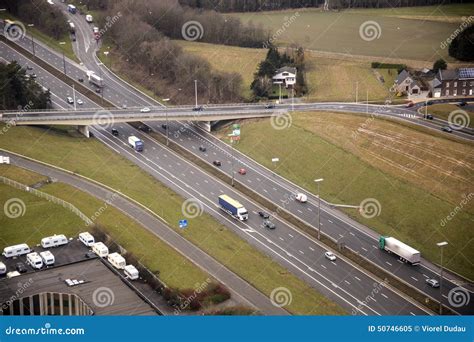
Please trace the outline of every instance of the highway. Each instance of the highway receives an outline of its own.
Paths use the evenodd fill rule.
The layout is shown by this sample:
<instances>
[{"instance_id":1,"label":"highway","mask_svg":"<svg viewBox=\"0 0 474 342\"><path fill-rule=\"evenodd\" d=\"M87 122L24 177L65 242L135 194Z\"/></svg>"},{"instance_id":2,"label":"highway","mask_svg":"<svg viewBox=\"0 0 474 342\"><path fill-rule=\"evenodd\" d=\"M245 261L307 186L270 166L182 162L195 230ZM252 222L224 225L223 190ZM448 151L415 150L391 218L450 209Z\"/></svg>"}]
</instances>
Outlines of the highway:
<instances>
[{"instance_id":1,"label":"highway","mask_svg":"<svg viewBox=\"0 0 474 342\"><path fill-rule=\"evenodd\" d=\"M440 294L423 284L425 276L431 276L430 270L421 267L413 268L403 265L399 265L396 259L374 248L374 240L370 231L350 221L326 207L322 217L323 231L337 238L341 235L346 239L350 239L345 243L354 250L359 249L363 254L365 248L369 257L376 261L381 261L384 267L393 266L390 270L416 286L435 298ZM230 173L230 155L227 147L210 136L191 125L187 125L185 129L182 123L174 123L170 125L170 136L180 144L209 161L215 158L224 161L223 171ZM270 199L281 198L293 194L296 186L278 177L276 181L271 178L271 172L245 157L237 153L236 170L240 164L250 170L245 180L249 184L253 182L261 189L263 195L267 190ZM153 105L152 101L143 94L135 94L130 89L126 90L134 94L122 96L127 86L117 87L117 94L107 87L104 96L111 101L115 98L127 99L132 106L132 98L138 99L137 103L133 102L136 106ZM314 223L315 216L314 209L316 202L316 198L310 194L310 201L305 208L297 203L292 203L284 209L290 210L310 223ZM378 107L353 104L310 104L300 106L312 109L321 108L345 111L349 110L359 111L370 110ZM401 118L410 119L410 115L416 115L412 112L399 107L390 108L388 113L400 115ZM207 155L198 153L196 147L203 142L209 147ZM297 245L297 255L310 249L298 240ZM145 139L146 146L157 144L141 133L135 132ZM123 125L117 128L124 134L129 134L129 127ZM159 123L151 125L156 131L164 133ZM383 106L378 106L382 109L387 109ZM72 66L67 68L74 70ZM118 105L121 103L112 101ZM264 181L259 182L258 178ZM182 161L178 161L182 166ZM284 239L284 235L279 237Z\"/></svg>"},{"instance_id":2,"label":"highway","mask_svg":"<svg viewBox=\"0 0 474 342\"><path fill-rule=\"evenodd\" d=\"M112 136L109 131L92 129L94 135L108 146L133 162L177 192L187 198L197 198L202 204L204 209L242 237L277 261L319 291L338 302L350 312L369 315L406 314L427 314L428 312L417 305L411 303L404 297L383 284L379 285L379 281L363 271L358 269L342 258L333 263L324 258L325 248L312 239L277 219L277 230L273 232L261 228L262 221L255 214L259 207L246 198L237 193L230 187L216 180L204 172L154 141L148 136L128 125L114 125L121 132L119 137ZM251 213L251 218L244 223L234 221L217 208L217 195L224 192L245 203ZM127 136L133 134L145 140L145 152L137 153L128 147L126 142ZM66 93L73 90L65 86L51 89L57 99L63 99ZM303 250L298 247L302 243L307 244L307 248ZM59 100L60 105L64 106L64 101ZM10 49L11 54L16 53Z\"/></svg>"}]
</instances>

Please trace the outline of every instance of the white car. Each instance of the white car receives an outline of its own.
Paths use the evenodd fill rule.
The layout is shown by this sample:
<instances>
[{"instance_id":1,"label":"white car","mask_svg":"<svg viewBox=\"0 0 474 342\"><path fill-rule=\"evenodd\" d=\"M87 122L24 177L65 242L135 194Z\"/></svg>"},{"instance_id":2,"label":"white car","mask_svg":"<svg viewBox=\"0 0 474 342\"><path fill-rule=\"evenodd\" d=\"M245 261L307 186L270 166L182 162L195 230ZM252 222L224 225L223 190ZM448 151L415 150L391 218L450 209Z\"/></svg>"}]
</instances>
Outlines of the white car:
<instances>
[{"instance_id":1,"label":"white car","mask_svg":"<svg viewBox=\"0 0 474 342\"><path fill-rule=\"evenodd\" d=\"M83 105L84 102L80 99L76 99L78 100L76 101L78 105Z\"/></svg>"},{"instance_id":2,"label":"white car","mask_svg":"<svg viewBox=\"0 0 474 342\"><path fill-rule=\"evenodd\" d=\"M151 111L150 108L146 107L143 108L139 111L142 113L147 113Z\"/></svg>"},{"instance_id":3,"label":"white car","mask_svg":"<svg viewBox=\"0 0 474 342\"><path fill-rule=\"evenodd\" d=\"M69 104L73 104L74 102L73 98L68 96L66 99L67 103Z\"/></svg>"},{"instance_id":4,"label":"white car","mask_svg":"<svg viewBox=\"0 0 474 342\"><path fill-rule=\"evenodd\" d=\"M336 259L336 255L333 253L329 251L327 251L326 253L325 251L325 256L328 260L333 261L337 260Z\"/></svg>"},{"instance_id":5,"label":"white car","mask_svg":"<svg viewBox=\"0 0 474 342\"><path fill-rule=\"evenodd\" d=\"M295 197L295 198L298 202L305 203L307 202L307 196L305 194L301 193L297 193Z\"/></svg>"}]
</instances>

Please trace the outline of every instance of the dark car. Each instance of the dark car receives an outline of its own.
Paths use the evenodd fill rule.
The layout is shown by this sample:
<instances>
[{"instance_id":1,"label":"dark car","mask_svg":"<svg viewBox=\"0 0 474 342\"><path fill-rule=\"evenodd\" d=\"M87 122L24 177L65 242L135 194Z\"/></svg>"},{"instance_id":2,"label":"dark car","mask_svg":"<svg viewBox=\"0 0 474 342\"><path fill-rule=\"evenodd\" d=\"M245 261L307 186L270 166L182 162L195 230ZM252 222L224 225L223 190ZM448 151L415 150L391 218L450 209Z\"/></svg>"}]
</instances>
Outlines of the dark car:
<instances>
[{"instance_id":1,"label":"dark car","mask_svg":"<svg viewBox=\"0 0 474 342\"><path fill-rule=\"evenodd\" d=\"M194 111L202 111L204 109L203 106L196 106L198 107L194 107L193 110Z\"/></svg>"},{"instance_id":2,"label":"dark car","mask_svg":"<svg viewBox=\"0 0 474 342\"><path fill-rule=\"evenodd\" d=\"M140 130L144 132L148 133L152 131L150 127L146 125L141 125L137 128Z\"/></svg>"},{"instance_id":3,"label":"dark car","mask_svg":"<svg viewBox=\"0 0 474 342\"><path fill-rule=\"evenodd\" d=\"M428 105L432 105L435 103L432 101L427 101L426 105L427 104Z\"/></svg>"},{"instance_id":4,"label":"dark car","mask_svg":"<svg viewBox=\"0 0 474 342\"><path fill-rule=\"evenodd\" d=\"M465 101L461 101L458 105L458 106L463 107L467 105L467 102Z\"/></svg>"},{"instance_id":5,"label":"dark car","mask_svg":"<svg viewBox=\"0 0 474 342\"><path fill-rule=\"evenodd\" d=\"M117 136L119 135L119 133L117 129L113 128L111 130L112 135Z\"/></svg>"},{"instance_id":6,"label":"dark car","mask_svg":"<svg viewBox=\"0 0 474 342\"><path fill-rule=\"evenodd\" d=\"M101 89L100 88L96 88L95 91L97 93L101 93Z\"/></svg>"},{"instance_id":7,"label":"dark car","mask_svg":"<svg viewBox=\"0 0 474 342\"><path fill-rule=\"evenodd\" d=\"M207 148L206 147L201 145L199 148L199 151L204 152L208 151L207 150Z\"/></svg>"},{"instance_id":8,"label":"dark car","mask_svg":"<svg viewBox=\"0 0 474 342\"><path fill-rule=\"evenodd\" d=\"M265 220L263 223L263 225L264 227L272 230L276 228L275 224L269 220Z\"/></svg>"},{"instance_id":9,"label":"dark car","mask_svg":"<svg viewBox=\"0 0 474 342\"><path fill-rule=\"evenodd\" d=\"M32 70L33 68L30 66L26 66L27 71L28 70Z\"/></svg>"},{"instance_id":10,"label":"dark car","mask_svg":"<svg viewBox=\"0 0 474 342\"><path fill-rule=\"evenodd\" d=\"M259 211L258 213L260 217L264 218L265 219L269 219L270 215L266 212L262 211Z\"/></svg>"},{"instance_id":11,"label":"dark car","mask_svg":"<svg viewBox=\"0 0 474 342\"><path fill-rule=\"evenodd\" d=\"M27 269L24 263L20 262L18 262L15 267L16 269L19 273L23 273L27 272Z\"/></svg>"},{"instance_id":12,"label":"dark car","mask_svg":"<svg viewBox=\"0 0 474 342\"><path fill-rule=\"evenodd\" d=\"M427 114L426 116L425 114L425 118L429 120L433 120L434 118L435 117L431 114Z\"/></svg>"},{"instance_id":13,"label":"dark car","mask_svg":"<svg viewBox=\"0 0 474 342\"><path fill-rule=\"evenodd\" d=\"M82 83L83 81L84 83L84 79L82 78L78 78L78 81Z\"/></svg>"},{"instance_id":14,"label":"dark car","mask_svg":"<svg viewBox=\"0 0 474 342\"><path fill-rule=\"evenodd\" d=\"M444 126L440 129L445 132L452 133L452 131L453 131L451 127L447 126Z\"/></svg>"},{"instance_id":15,"label":"dark car","mask_svg":"<svg viewBox=\"0 0 474 342\"><path fill-rule=\"evenodd\" d=\"M31 78L34 78L32 79L37 78L37 75L34 73L33 73L29 76L31 76Z\"/></svg>"},{"instance_id":16,"label":"dark car","mask_svg":"<svg viewBox=\"0 0 474 342\"><path fill-rule=\"evenodd\" d=\"M86 253L85 252L85 256L87 259L91 259L96 258L97 254L93 253L95 252L90 251Z\"/></svg>"},{"instance_id":17,"label":"dark car","mask_svg":"<svg viewBox=\"0 0 474 342\"><path fill-rule=\"evenodd\" d=\"M215 160L213 161L213 165L214 165L218 167L219 167L223 164L219 161L217 160Z\"/></svg>"},{"instance_id":18,"label":"dark car","mask_svg":"<svg viewBox=\"0 0 474 342\"><path fill-rule=\"evenodd\" d=\"M166 124L162 124L161 127L166 130L167 129L167 125Z\"/></svg>"}]
</instances>

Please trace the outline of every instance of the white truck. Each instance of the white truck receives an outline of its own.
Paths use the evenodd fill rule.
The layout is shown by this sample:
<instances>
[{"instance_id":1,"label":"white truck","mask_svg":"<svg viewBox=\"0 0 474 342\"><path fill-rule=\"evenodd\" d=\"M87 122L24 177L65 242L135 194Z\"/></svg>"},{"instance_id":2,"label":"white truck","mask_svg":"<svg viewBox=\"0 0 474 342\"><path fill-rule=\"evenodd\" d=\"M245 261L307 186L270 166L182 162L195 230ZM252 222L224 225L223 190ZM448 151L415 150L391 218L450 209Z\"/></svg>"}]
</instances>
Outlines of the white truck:
<instances>
[{"instance_id":1,"label":"white truck","mask_svg":"<svg viewBox=\"0 0 474 342\"><path fill-rule=\"evenodd\" d=\"M139 152L143 151L144 148L144 144L142 140L135 136L130 136L129 135L128 140L129 145L137 151Z\"/></svg>"},{"instance_id":2,"label":"white truck","mask_svg":"<svg viewBox=\"0 0 474 342\"><path fill-rule=\"evenodd\" d=\"M379 248L393 254L397 255L401 261L414 265L420 264L421 253L417 250L392 237L382 236L379 239Z\"/></svg>"},{"instance_id":3,"label":"white truck","mask_svg":"<svg viewBox=\"0 0 474 342\"><path fill-rule=\"evenodd\" d=\"M248 219L248 212L247 210L242 204L226 195L222 195L218 197L218 202L222 210L223 210L235 218L239 219L240 221L244 221Z\"/></svg>"},{"instance_id":4,"label":"white truck","mask_svg":"<svg viewBox=\"0 0 474 342\"><path fill-rule=\"evenodd\" d=\"M105 85L104 84L103 78L100 77L92 71L88 71L87 74L89 83L101 88Z\"/></svg>"}]
</instances>

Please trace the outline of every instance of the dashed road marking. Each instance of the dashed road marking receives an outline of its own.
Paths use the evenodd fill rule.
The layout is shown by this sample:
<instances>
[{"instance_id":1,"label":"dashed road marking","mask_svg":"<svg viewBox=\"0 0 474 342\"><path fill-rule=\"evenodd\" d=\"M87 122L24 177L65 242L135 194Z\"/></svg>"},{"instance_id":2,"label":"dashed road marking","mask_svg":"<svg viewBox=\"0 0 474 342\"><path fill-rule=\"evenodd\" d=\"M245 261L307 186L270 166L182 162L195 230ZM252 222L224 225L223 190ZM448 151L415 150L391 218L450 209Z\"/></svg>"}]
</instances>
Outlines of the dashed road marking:
<instances>
[{"instance_id":1,"label":"dashed road marking","mask_svg":"<svg viewBox=\"0 0 474 342\"><path fill-rule=\"evenodd\" d=\"M389 266L393 266L392 265L390 262L386 261L386 262Z\"/></svg>"}]
</instances>

